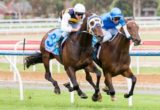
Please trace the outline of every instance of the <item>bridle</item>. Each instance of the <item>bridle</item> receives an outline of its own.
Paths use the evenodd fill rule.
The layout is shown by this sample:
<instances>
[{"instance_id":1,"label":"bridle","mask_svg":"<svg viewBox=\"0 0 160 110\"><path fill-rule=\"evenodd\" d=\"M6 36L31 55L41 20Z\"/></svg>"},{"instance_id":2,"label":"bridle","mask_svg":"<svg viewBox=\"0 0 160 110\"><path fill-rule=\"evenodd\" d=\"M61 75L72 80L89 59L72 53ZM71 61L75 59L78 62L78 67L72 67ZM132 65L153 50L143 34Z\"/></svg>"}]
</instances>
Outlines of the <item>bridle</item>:
<instances>
[{"instance_id":1,"label":"bridle","mask_svg":"<svg viewBox=\"0 0 160 110\"><path fill-rule=\"evenodd\" d=\"M133 41L135 46L136 45L140 44L139 43L137 44L137 39L135 39L132 35L130 39L129 37L128 39ZM126 33L124 33L119 30L118 33L122 35L127 38L128 37L124 34ZM129 23L136 22L133 20L129 21L128 20L127 25Z\"/></svg>"},{"instance_id":2,"label":"bridle","mask_svg":"<svg viewBox=\"0 0 160 110\"><path fill-rule=\"evenodd\" d=\"M88 17L87 22L87 30L90 34L95 35L93 31L93 29L97 26L98 26L102 27L102 23L103 25L101 18L95 14L91 15L93 16Z\"/></svg>"},{"instance_id":3,"label":"bridle","mask_svg":"<svg viewBox=\"0 0 160 110\"><path fill-rule=\"evenodd\" d=\"M85 31L81 31L78 33L87 33L91 35L96 37L98 40L99 41L103 40L101 39L94 34L93 29L97 26L102 27L103 23L100 17L95 14L92 14L91 16L87 18L87 30Z\"/></svg>"}]
</instances>

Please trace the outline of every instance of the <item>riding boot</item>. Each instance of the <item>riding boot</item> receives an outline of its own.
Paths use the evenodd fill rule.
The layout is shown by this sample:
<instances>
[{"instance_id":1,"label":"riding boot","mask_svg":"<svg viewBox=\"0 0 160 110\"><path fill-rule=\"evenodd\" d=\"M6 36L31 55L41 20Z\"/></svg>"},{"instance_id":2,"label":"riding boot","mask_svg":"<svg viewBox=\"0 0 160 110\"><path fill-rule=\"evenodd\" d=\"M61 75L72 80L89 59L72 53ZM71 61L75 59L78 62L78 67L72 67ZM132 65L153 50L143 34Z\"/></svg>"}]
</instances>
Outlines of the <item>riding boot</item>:
<instances>
[{"instance_id":1,"label":"riding boot","mask_svg":"<svg viewBox=\"0 0 160 110\"><path fill-rule=\"evenodd\" d=\"M94 50L96 53L97 54L99 46L100 46L100 43L99 42L95 44L94 49Z\"/></svg>"},{"instance_id":2,"label":"riding boot","mask_svg":"<svg viewBox=\"0 0 160 110\"><path fill-rule=\"evenodd\" d=\"M61 44L63 40L63 38L65 37L61 36L58 42L59 49L59 53L61 61L62 61L62 48Z\"/></svg>"}]
</instances>

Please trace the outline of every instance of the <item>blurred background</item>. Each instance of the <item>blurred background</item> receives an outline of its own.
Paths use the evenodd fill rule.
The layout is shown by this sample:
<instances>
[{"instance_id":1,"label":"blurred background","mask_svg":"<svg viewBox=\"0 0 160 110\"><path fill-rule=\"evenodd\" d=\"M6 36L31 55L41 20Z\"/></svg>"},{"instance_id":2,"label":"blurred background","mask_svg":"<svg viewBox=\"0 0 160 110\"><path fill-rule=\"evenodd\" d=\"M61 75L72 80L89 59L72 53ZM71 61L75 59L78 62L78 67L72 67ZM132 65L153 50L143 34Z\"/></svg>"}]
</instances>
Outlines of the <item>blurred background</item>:
<instances>
[{"instance_id":1,"label":"blurred background","mask_svg":"<svg viewBox=\"0 0 160 110\"><path fill-rule=\"evenodd\" d=\"M160 0L0 0L0 19L20 19L39 18L56 18L59 16L59 12L63 9L69 7L71 7L78 2L83 3L86 7L88 11L91 10L99 14L100 14L104 13L108 11L112 8L115 7L119 7L123 12L125 16L143 17L146 16L159 16L160 14Z\"/></svg>"}]
</instances>

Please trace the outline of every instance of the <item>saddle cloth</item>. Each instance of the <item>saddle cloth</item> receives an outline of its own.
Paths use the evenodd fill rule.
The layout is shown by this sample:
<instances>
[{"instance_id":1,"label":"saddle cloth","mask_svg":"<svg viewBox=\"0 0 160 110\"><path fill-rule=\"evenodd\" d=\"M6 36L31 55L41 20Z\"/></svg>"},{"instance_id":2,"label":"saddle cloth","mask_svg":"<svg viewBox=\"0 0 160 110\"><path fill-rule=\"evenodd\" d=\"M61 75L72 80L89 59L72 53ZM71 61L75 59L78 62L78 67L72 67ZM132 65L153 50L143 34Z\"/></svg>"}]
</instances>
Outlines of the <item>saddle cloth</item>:
<instances>
[{"instance_id":1,"label":"saddle cloth","mask_svg":"<svg viewBox=\"0 0 160 110\"><path fill-rule=\"evenodd\" d=\"M54 30L49 33L48 32L48 36L45 41L45 50L51 53L56 55L60 55L59 51L60 53L60 48L58 44L59 41L63 31L60 29L56 29ZM94 47L94 46L98 41L96 37L94 36L93 35L92 42L92 47ZM67 36L65 36L62 42L63 44L67 38Z\"/></svg>"},{"instance_id":2,"label":"saddle cloth","mask_svg":"<svg viewBox=\"0 0 160 110\"><path fill-rule=\"evenodd\" d=\"M59 55L59 47L58 42L61 36L62 32L62 30L60 29L56 29L51 32L47 34L49 35L48 36L45 41L45 47L46 51L53 53L51 54Z\"/></svg>"}]
</instances>

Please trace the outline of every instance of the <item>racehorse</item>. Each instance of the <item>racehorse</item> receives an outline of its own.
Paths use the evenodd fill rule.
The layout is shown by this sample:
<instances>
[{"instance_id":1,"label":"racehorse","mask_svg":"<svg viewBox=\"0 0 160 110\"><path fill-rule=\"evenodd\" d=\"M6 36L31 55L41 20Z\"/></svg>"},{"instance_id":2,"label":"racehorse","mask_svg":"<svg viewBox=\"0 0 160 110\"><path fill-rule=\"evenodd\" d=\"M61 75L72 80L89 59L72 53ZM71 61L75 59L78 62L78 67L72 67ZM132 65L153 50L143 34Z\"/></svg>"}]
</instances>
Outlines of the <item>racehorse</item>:
<instances>
[{"instance_id":1,"label":"racehorse","mask_svg":"<svg viewBox=\"0 0 160 110\"><path fill-rule=\"evenodd\" d=\"M141 40L138 32L139 28L139 27L133 19L128 19L127 21L126 19L127 27L127 28L129 32L132 37L133 38L129 39L125 36L124 32L125 31L121 28L118 33L112 41L108 41L101 44L101 48L99 52L99 62L97 62L99 66L103 69L103 73L105 78L104 82L106 86L106 88L102 89L109 95L110 95L112 100L116 99L115 98L115 92L114 88L112 84L112 77L119 75L121 75L125 77L130 78L132 81L131 89L130 89L129 93L124 94L124 98L128 98L133 95L134 88L136 83L136 78L133 74L130 68L130 54L129 56L130 41L131 39L134 43L134 45L140 45Z\"/></svg>"},{"instance_id":2,"label":"racehorse","mask_svg":"<svg viewBox=\"0 0 160 110\"><path fill-rule=\"evenodd\" d=\"M79 31L75 33L72 32L66 40L61 53L63 53L62 54L61 58L59 55L55 55L45 50L45 41L47 37L49 32L53 31L54 30L49 31L43 38L41 42L40 49L41 53L38 53L34 55L25 58L27 68L31 65L33 65L39 63L43 63L45 68L45 79L46 79L52 83L54 87L54 91L56 94L60 94L60 89L58 84L57 81L52 78L51 73L49 67L49 63L50 59L56 58L64 67L66 71L69 78L73 85L73 87L71 87L69 83L64 84L68 89L70 92L76 90L78 94L81 98L87 98L86 94L82 92L82 91L79 87L76 77L76 74L75 74L77 70L84 69L84 70L86 74L86 80L92 85L95 90L95 92L92 97L93 101L101 100L101 96L99 88L99 84L101 75L101 72L97 68L93 62L92 57L92 49L93 51L92 44L92 35L96 36L97 39L101 39L103 36L102 27L101 29L102 22L100 18L95 14L91 13L86 13L84 20ZM89 72L95 72L97 77L97 80L96 85L93 83L92 78Z\"/></svg>"}]
</instances>

